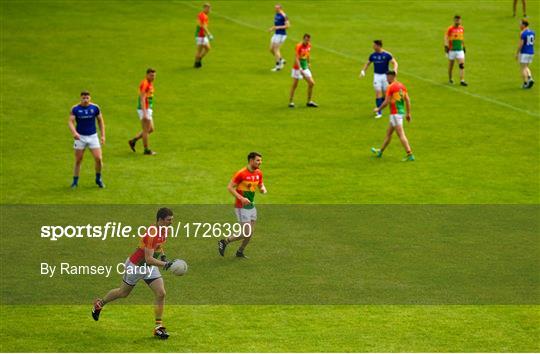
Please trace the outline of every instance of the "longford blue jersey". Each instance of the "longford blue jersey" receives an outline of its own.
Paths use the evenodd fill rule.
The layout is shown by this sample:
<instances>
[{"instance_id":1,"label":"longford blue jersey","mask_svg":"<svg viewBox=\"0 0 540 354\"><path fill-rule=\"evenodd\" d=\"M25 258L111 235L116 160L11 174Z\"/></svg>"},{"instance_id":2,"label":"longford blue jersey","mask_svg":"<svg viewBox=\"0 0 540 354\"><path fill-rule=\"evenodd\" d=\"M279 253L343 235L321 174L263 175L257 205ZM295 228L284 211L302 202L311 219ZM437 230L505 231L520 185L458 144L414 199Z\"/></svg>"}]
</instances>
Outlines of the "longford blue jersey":
<instances>
[{"instance_id":1,"label":"longford blue jersey","mask_svg":"<svg viewBox=\"0 0 540 354\"><path fill-rule=\"evenodd\" d=\"M534 54L534 48L535 32L527 28L523 31L522 32L520 37L523 43L521 50L522 55L523 54Z\"/></svg>"},{"instance_id":2,"label":"longford blue jersey","mask_svg":"<svg viewBox=\"0 0 540 354\"><path fill-rule=\"evenodd\" d=\"M279 12L280 13L276 13L274 20L274 25L277 26L284 26L287 20L287 18L286 14ZM275 34L286 35L286 29L277 29L276 31L275 29Z\"/></svg>"},{"instance_id":3,"label":"longford blue jersey","mask_svg":"<svg viewBox=\"0 0 540 354\"><path fill-rule=\"evenodd\" d=\"M94 104L90 104L87 106L83 106L79 104L73 107L71 113L75 116L76 124L76 129L79 134L84 135L91 135L96 134L96 120L100 113L100 110L98 106Z\"/></svg>"},{"instance_id":4,"label":"longford blue jersey","mask_svg":"<svg viewBox=\"0 0 540 354\"><path fill-rule=\"evenodd\" d=\"M373 63L374 67L374 73L379 74L384 74L388 71L389 67L389 64L393 57L390 53L384 51L379 53L376 52L372 53L369 57L369 61Z\"/></svg>"}]
</instances>

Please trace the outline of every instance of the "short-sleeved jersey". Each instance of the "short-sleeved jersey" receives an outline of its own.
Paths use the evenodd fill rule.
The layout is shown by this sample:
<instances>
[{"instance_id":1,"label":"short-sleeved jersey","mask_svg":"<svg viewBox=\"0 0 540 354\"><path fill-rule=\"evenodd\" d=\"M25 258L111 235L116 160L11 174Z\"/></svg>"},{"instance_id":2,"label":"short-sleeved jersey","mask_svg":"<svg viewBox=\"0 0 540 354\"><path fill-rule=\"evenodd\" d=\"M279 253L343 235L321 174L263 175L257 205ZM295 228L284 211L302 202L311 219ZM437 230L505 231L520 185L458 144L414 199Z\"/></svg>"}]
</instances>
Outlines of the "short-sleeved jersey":
<instances>
[{"instance_id":1,"label":"short-sleeved jersey","mask_svg":"<svg viewBox=\"0 0 540 354\"><path fill-rule=\"evenodd\" d=\"M296 64L296 60L293 68L297 70L301 69L300 68L305 70L309 68L309 61L311 46L310 42L306 45L305 46L302 42L297 44L295 49L296 57L299 59L300 65L299 67L297 63Z\"/></svg>"},{"instance_id":2,"label":"short-sleeved jersey","mask_svg":"<svg viewBox=\"0 0 540 354\"><path fill-rule=\"evenodd\" d=\"M279 12L275 14L274 21L274 25L277 26L283 26L287 23L286 22L288 19L286 14L282 12ZM275 34L284 35L286 35L286 29L276 29L275 32Z\"/></svg>"},{"instance_id":3,"label":"short-sleeved jersey","mask_svg":"<svg viewBox=\"0 0 540 354\"><path fill-rule=\"evenodd\" d=\"M369 57L369 62L372 62L374 66L374 73L379 74L385 74L389 69L389 64L393 57L391 54L385 51L379 52L381 53L376 52L372 53Z\"/></svg>"},{"instance_id":4,"label":"short-sleeved jersey","mask_svg":"<svg viewBox=\"0 0 540 354\"><path fill-rule=\"evenodd\" d=\"M257 169L251 172L246 166L235 174L232 179L233 183L237 185L236 190L239 194L251 201L251 205L243 206L240 200L236 197L235 207L238 208L252 209L254 206L254 200L256 189L263 184L263 176L261 170Z\"/></svg>"},{"instance_id":5,"label":"short-sleeved jersey","mask_svg":"<svg viewBox=\"0 0 540 354\"><path fill-rule=\"evenodd\" d=\"M166 241L167 232L167 228L163 228L160 230L159 226L152 225L149 229L144 237L140 238L138 246L134 253L129 258L132 263L136 265L145 265L145 248L149 248L154 250L153 255L154 258L159 259L160 255L164 253L163 249L163 245ZM155 234L157 236L150 236Z\"/></svg>"},{"instance_id":6,"label":"short-sleeved jersey","mask_svg":"<svg viewBox=\"0 0 540 354\"><path fill-rule=\"evenodd\" d=\"M397 81L395 81L389 85L386 91L386 96L390 98L390 106L391 114L405 114L405 95L407 91L406 87L401 83Z\"/></svg>"},{"instance_id":7,"label":"short-sleeved jersey","mask_svg":"<svg viewBox=\"0 0 540 354\"><path fill-rule=\"evenodd\" d=\"M534 54L534 50L535 32L527 28L521 32L521 33L520 37L522 41L521 53L524 54Z\"/></svg>"},{"instance_id":8,"label":"short-sleeved jersey","mask_svg":"<svg viewBox=\"0 0 540 354\"><path fill-rule=\"evenodd\" d=\"M446 35L448 39L449 47L450 50L455 51L459 51L463 50L464 46L464 28L460 25L456 27L452 25L447 30Z\"/></svg>"},{"instance_id":9,"label":"short-sleeved jersey","mask_svg":"<svg viewBox=\"0 0 540 354\"><path fill-rule=\"evenodd\" d=\"M144 104L144 109L146 109L153 108L153 104L154 88L153 83L145 79L140 83L139 88L139 94L144 93L146 94ZM140 96L138 99L138 109L142 109L141 107Z\"/></svg>"},{"instance_id":10,"label":"short-sleeved jersey","mask_svg":"<svg viewBox=\"0 0 540 354\"><path fill-rule=\"evenodd\" d=\"M76 131L81 135L91 135L96 134L96 120L100 113L100 109L97 105L90 103L88 106L76 105L72 107L71 114L75 117L76 125Z\"/></svg>"},{"instance_id":11,"label":"short-sleeved jersey","mask_svg":"<svg viewBox=\"0 0 540 354\"><path fill-rule=\"evenodd\" d=\"M195 36L198 37L205 37L206 35L205 30L204 32L203 26L208 26L209 20L209 18L207 14L203 11L198 14L198 24L196 28Z\"/></svg>"}]
</instances>

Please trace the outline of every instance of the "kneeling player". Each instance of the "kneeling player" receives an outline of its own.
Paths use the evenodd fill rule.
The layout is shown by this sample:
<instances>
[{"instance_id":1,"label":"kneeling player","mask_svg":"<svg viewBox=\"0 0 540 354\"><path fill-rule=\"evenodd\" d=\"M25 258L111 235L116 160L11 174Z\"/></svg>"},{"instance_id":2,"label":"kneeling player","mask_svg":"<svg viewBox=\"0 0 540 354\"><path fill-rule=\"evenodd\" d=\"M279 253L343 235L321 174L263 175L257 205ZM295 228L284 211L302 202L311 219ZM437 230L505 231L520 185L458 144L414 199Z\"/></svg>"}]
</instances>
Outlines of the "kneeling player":
<instances>
[{"instance_id":1,"label":"kneeling player","mask_svg":"<svg viewBox=\"0 0 540 354\"><path fill-rule=\"evenodd\" d=\"M124 298L129 295L139 280L144 280L154 293L155 297L155 321L154 336L163 339L167 339L169 335L162 323L165 295L164 283L158 268L160 267L167 271L174 261L167 261L163 249L167 234L166 231L168 226L172 225L173 211L165 207L158 210L156 218L157 220L155 227L151 227L145 236L141 238L139 246L136 250L125 262L125 272L123 278L123 282L120 287L109 291L104 298L95 300L92 312L92 316L95 321L98 321L101 311L106 304L120 298Z\"/></svg>"}]
</instances>

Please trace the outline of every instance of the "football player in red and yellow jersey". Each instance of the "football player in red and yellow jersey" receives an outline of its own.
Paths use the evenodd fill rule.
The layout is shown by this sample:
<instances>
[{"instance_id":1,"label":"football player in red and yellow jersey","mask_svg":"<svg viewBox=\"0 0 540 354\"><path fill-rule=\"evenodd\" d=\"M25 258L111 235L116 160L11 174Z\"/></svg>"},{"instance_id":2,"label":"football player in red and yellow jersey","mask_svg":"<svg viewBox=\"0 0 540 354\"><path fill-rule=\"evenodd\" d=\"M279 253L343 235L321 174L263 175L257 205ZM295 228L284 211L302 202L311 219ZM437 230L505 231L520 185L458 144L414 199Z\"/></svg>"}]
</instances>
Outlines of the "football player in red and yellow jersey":
<instances>
[{"instance_id":1,"label":"football player in red and yellow jersey","mask_svg":"<svg viewBox=\"0 0 540 354\"><path fill-rule=\"evenodd\" d=\"M202 67L202 60L205 55L209 52L210 48L210 42L213 38L212 34L209 32L208 27L209 19L208 15L210 12L211 7L209 3L205 3L203 6L203 10L199 13L197 20L197 25L195 35L197 49L195 58L195 62L194 67L198 68Z\"/></svg>"},{"instance_id":2,"label":"football player in red and yellow jersey","mask_svg":"<svg viewBox=\"0 0 540 354\"><path fill-rule=\"evenodd\" d=\"M311 107L319 107L316 103L312 101L312 92L315 84L310 69L311 68L310 61L311 39L311 35L306 33L303 37L303 41L297 44L295 50L295 60L291 76L293 79L293 84L290 93L289 107L294 109L295 105L293 101L295 92L298 85L298 81L301 79L305 79L308 85L308 90L307 94L308 98L306 106Z\"/></svg>"},{"instance_id":3,"label":"football player in red and yellow jersey","mask_svg":"<svg viewBox=\"0 0 540 354\"><path fill-rule=\"evenodd\" d=\"M379 149L372 147L371 150L378 158L382 157L384 151L390 142L394 131L396 132L407 154L405 158L401 161L414 161L415 157L412 153L409 143L404 131L403 124L403 114L409 123L411 119L411 108L410 99L406 88L402 83L397 81L395 71L388 70L386 74L389 85L386 91L386 97L383 103L373 111L377 112L388 105L390 105L390 123L388 127L386 135L381 148Z\"/></svg>"},{"instance_id":4,"label":"football player in red and yellow jersey","mask_svg":"<svg viewBox=\"0 0 540 354\"><path fill-rule=\"evenodd\" d=\"M156 76L156 69L148 68L146 72L146 76L140 84L139 87L139 92L137 112L141 121L142 129L135 137L128 142L132 151L135 152L135 146L137 141L142 138L144 147L144 155L155 155L156 153L149 148L149 142L148 144L149 135L154 131L153 116L153 106L154 88L153 83Z\"/></svg>"},{"instance_id":5,"label":"football player in red and yellow jersey","mask_svg":"<svg viewBox=\"0 0 540 354\"><path fill-rule=\"evenodd\" d=\"M464 79L465 56L464 33L464 29L461 23L461 16L455 14L454 19L454 24L447 29L444 39L445 41L445 50L449 63L448 69L449 83L453 84L452 74L454 63L457 60L459 64L460 72L460 86L468 86Z\"/></svg>"},{"instance_id":6,"label":"football player in red and yellow jersey","mask_svg":"<svg viewBox=\"0 0 540 354\"><path fill-rule=\"evenodd\" d=\"M218 250L221 256L224 256L225 248L230 243L242 239L242 243L236 253L236 257L247 258L244 254L244 250L252 237L257 217L257 211L254 204L255 193L257 189L263 194L268 193L264 185L262 172L259 168L262 162L262 155L257 152L252 152L248 154L248 165L237 172L228 184L228 190L235 198L235 210L238 220L242 225L242 230L246 230L243 225L247 223L251 224L247 229L246 233L238 237L232 236L218 242Z\"/></svg>"},{"instance_id":7,"label":"football player in red and yellow jersey","mask_svg":"<svg viewBox=\"0 0 540 354\"><path fill-rule=\"evenodd\" d=\"M163 245L166 241L168 227L172 224L173 216L172 210L165 208L160 208L157 213L156 218L156 225L149 227L147 232L144 237L140 239L139 245L135 251L125 262L123 281L119 288L112 289L101 299L95 299L92 311L92 316L95 321L99 320L100 313L103 307L108 303L120 298L124 298L129 295L139 280L144 280L154 293L155 299L155 321L154 336L163 339L167 339L169 335L163 325L162 320L165 296L165 292L164 283L158 268L160 267L167 271L174 261L167 261L163 249Z\"/></svg>"}]
</instances>

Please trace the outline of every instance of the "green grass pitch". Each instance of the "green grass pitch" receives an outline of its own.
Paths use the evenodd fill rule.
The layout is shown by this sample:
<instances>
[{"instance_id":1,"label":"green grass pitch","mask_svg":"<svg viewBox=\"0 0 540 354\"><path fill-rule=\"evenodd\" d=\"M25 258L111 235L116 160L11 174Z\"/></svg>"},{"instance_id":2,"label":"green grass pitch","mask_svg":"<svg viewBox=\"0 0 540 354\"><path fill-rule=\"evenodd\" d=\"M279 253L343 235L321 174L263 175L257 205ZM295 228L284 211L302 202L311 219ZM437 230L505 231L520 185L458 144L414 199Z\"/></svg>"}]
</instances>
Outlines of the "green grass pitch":
<instances>
[{"instance_id":1,"label":"green grass pitch","mask_svg":"<svg viewBox=\"0 0 540 354\"><path fill-rule=\"evenodd\" d=\"M283 72L271 73L273 61L268 49L274 1L213 1L209 27L216 38L201 70L193 70L195 20L202 1L101 1L88 4L72 1L1 1L1 5L1 181L2 216L8 215L4 207L16 204L104 205L109 204L231 204L226 184L252 149L264 153L263 170L269 195L256 197L262 208L280 204L338 205L369 204L527 204L534 218L540 198L540 104L537 87L522 91L515 51L519 34L518 19L511 17L511 1L283 1L292 25L282 51L288 62ZM538 253L538 221L525 217L519 245L497 234L504 246L490 243L488 233L470 244L487 253L500 255L502 264L515 254L516 283L533 286L526 300L516 303L470 304L292 304L276 302L266 304L171 303L166 307L165 323L173 336L166 342L156 342L151 337L152 307L120 303L107 307L101 322L91 321L88 305L54 302L38 305L40 283L32 284L31 264L42 256L32 233L21 247L3 227L1 238L2 274L2 293L0 342L2 351L78 352L83 351L202 351L471 351L538 352L540 331L538 288ZM373 120L374 97L370 70L363 80L357 75L371 51L372 40L380 38L399 63L399 79L408 87L412 102L413 121L405 128L418 161L402 164L403 150L395 138L381 161L373 158L369 149L382 143L387 119ZM100 191L93 183L93 164L87 151L78 190L71 192L72 142L67 126L68 113L82 89L88 89L103 111L107 128L103 177L108 188ZM292 256L296 273L317 250L303 248L301 239L282 238L279 243L265 237L252 244L249 280L256 280L259 273L269 277L275 264ZM151 136L151 147L159 153L154 158L132 153L126 143L140 127L136 112L137 86L149 66L157 69L154 118L157 131ZM314 98L320 109L305 109L305 84L301 82L296 97L297 109L287 109L293 48L305 31L312 35L312 69L316 83ZM463 17L467 50L466 77L470 87L446 85L446 61L443 50L443 33L457 12ZM166 277L170 298L186 293L195 295L198 288L219 292L219 283L210 274L219 261L193 242L184 255L194 266L178 286ZM312 227L302 237L319 234L325 238L319 252L335 255L336 269L351 256L347 251L357 248L351 234L334 244L325 230ZM528 0L528 13L532 28L538 31L540 2ZM228 286L247 269L245 263L228 263ZM85 301L109 288L109 282L96 282L96 291L81 296ZM290 282L284 290L276 280L269 282L276 294L295 292ZM118 246L120 262L134 246L132 241ZM151 295L140 285L136 295L151 305ZM261 220L260 235L284 226L278 223L265 226ZM37 301L12 301L23 290ZM4 286L15 280L20 274L21 286L11 291ZM501 218L502 229L511 231L514 220ZM540 75L540 59L532 63L533 75ZM376 257L382 257L387 246L371 250ZM344 286L338 272L336 287Z\"/></svg>"}]
</instances>

